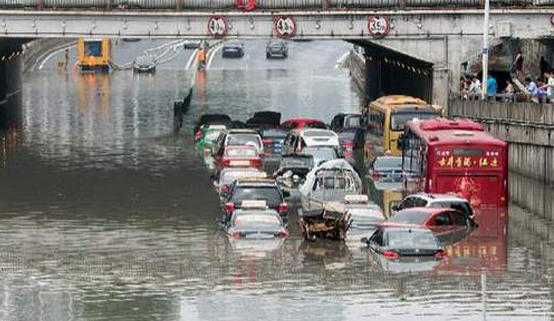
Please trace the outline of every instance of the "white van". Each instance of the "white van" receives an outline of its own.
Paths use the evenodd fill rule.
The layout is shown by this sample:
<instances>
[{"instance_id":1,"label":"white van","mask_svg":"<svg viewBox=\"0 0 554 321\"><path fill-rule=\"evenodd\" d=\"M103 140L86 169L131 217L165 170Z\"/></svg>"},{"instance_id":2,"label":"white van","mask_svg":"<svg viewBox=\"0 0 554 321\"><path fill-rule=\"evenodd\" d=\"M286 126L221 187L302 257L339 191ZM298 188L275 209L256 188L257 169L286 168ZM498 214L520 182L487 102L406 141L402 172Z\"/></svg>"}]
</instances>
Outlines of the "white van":
<instances>
[{"instance_id":1,"label":"white van","mask_svg":"<svg viewBox=\"0 0 554 321\"><path fill-rule=\"evenodd\" d=\"M282 154L301 154L304 148L309 147L323 146L334 147L338 149L340 148L339 136L333 131L325 129L321 129L309 128L310 129L293 130L287 135L283 143Z\"/></svg>"}]
</instances>

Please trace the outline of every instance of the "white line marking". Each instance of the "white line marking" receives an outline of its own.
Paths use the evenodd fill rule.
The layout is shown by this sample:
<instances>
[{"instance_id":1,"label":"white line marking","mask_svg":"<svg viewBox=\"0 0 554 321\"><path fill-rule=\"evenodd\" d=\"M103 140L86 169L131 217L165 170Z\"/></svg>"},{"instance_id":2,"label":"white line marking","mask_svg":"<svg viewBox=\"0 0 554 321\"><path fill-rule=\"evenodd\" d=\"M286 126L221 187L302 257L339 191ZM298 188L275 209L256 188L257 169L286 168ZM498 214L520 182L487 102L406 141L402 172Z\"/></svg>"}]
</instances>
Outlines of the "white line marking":
<instances>
[{"instance_id":1,"label":"white line marking","mask_svg":"<svg viewBox=\"0 0 554 321\"><path fill-rule=\"evenodd\" d=\"M350 53L350 51L349 51L345 53L336 61L336 63L335 68L337 69L341 67L341 66L344 62Z\"/></svg>"},{"instance_id":2,"label":"white line marking","mask_svg":"<svg viewBox=\"0 0 554 321\"><path fill-rule=\"evenodd\" d=\"M195 49L193 52L186 65L186 70L190 69L192 65L196 58L198 51L198 49Z\"/></svg>"},{"instance_id":3,"label":"white line marking","mask_svg":"<svg viewBox=\"0 0 554 321\"><path fill-rule=\"evenodd\" d=\"M216 55L216 53L222 49L223 48L223 44L219 44L213 51L211 54L207 64L206 69L209 69L211 66L213 60Z\"/></svg>"},{"instance_id":4,"label":"white line marking","mask_svg":"<svg viewBox=\"0 0 554 321\"><path fill-rule=\"evenodd\" d=\"M57 50L48 55L40 64L38 69L41 70L42 70L47 61L53 56L58 53L67 49L72 49L70 48L76 47L76 45L72 45L68 47L64 47Z\"/></svg>"}]
</instances>

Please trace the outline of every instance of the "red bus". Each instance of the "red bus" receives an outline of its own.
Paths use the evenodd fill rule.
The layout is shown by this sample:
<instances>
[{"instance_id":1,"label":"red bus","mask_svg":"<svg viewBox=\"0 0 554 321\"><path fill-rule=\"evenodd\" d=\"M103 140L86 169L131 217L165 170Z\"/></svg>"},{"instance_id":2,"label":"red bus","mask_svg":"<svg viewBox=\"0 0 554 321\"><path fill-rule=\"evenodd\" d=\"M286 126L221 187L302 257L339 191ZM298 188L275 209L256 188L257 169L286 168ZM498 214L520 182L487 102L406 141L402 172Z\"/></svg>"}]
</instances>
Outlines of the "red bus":
<instances>
[{"instance_id":1,"label":"red bus","mask_svg":"<svg viewBox=\"0 0 554 321\"><path fill-rule=\"evenodd\" d=\"M480 124L464 119L449 120L441 118L424 120L414 120L407 123L403 136L399 144L402 150L404 172L408 174L408 191L422 191L430 193L456 193L469 200L473 209L482 210L506 207L508 202L508 144L486 133Z\"/></svg>"}]
</instances>

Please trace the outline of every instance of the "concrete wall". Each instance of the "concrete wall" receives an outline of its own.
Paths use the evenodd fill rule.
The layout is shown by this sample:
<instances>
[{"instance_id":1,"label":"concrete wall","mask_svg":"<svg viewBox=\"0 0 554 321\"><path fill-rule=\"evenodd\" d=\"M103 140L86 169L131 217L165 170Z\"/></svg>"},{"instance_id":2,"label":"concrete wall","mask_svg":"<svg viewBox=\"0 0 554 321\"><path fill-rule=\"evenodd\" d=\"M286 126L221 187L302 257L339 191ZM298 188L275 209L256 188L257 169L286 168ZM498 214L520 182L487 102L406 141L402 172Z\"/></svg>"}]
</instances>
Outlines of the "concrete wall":
<instances>
[{"instance_id":1,"label":"concrete wall","mask_svg":"<svg viewBox=\"0 0 554 321\"><path fill-rule=\"evenodd\" d=\"M554 184L554 105L548 104L517 103L513 104L505 103L493 103L478 101L456 100L450 100L450 115L454 117L465 117L476 120L485 125L488 131L497 137L510 142L510 170L519 173L540 182Z\"/></svg>"}]
</instances>

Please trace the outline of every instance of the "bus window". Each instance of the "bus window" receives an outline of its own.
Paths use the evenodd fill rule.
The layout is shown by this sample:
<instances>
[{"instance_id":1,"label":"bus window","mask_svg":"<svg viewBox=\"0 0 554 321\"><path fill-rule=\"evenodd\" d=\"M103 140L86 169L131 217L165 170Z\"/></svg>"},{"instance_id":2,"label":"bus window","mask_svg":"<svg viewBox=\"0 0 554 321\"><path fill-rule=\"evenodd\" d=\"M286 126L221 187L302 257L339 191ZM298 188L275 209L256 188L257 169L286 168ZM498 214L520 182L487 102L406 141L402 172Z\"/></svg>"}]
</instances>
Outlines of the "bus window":
<instances>
[{"instance_id":1,"label":"bus window","mask_svg":"<svg viewBox=\"0 0 554 321\"><path fill-rule=\"evenodd\" d=\"M85 51L85 56L89 56L100 57L102 56L102 42L100 41L88 41L84 43Z\"/></svg>"},{"instance_id":2,"label":"bus window","mask_svg":"<svg viewBox=\"0 0 554 321\"><path fill-rule=\"evenodd\" d=\"M410 112L403 112L401 113L393 113L391 116L390 129L394 131L403 131L405 127L405 123L416 118L419 119L427 119L440 117L440 114L436 113L432 113Z\"/></svg>"}]
</instances>

